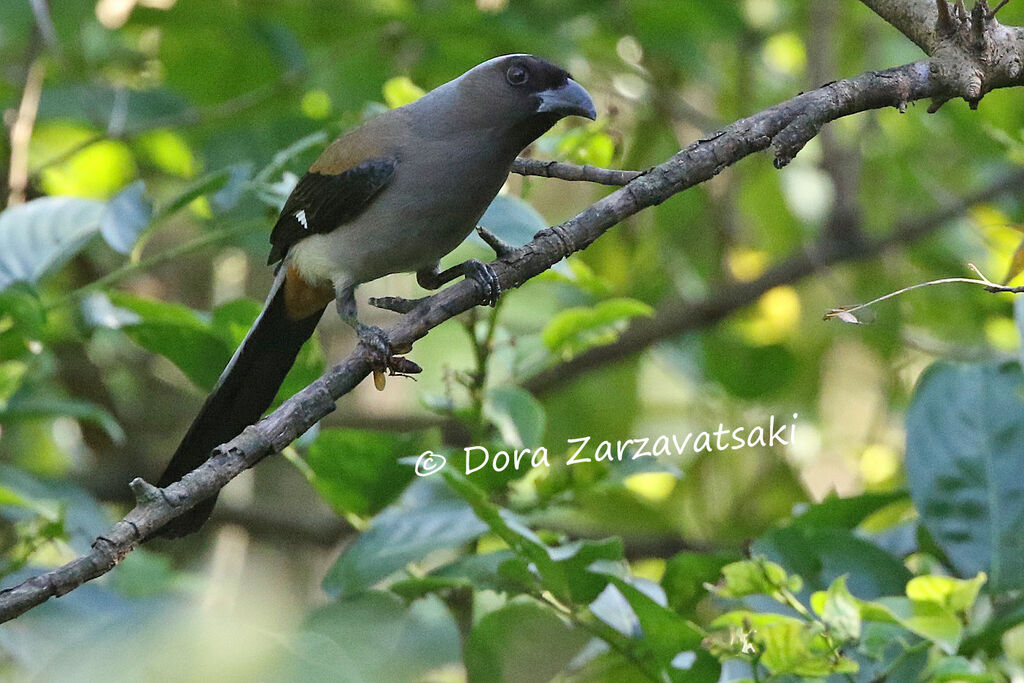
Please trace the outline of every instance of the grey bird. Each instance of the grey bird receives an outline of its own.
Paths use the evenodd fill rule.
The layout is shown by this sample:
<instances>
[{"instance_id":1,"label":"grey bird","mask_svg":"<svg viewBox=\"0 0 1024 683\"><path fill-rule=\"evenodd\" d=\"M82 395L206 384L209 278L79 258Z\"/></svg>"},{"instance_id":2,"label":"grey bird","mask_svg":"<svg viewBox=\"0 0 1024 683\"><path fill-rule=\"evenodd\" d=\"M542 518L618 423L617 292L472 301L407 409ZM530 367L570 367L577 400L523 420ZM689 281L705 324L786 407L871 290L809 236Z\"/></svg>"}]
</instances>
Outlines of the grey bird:
<instances>
[{"instance_id":1,"label":"grey bird","mask_svg":"<svg viewBox=\"0 0 1024 683\"><path fill-rule=\"evenodd\" d=\"M356 286L392 273L415 272L420 285L433 290L461 275L477 281L486 302L493 305L501 290L491 268L473 259L439 273L439 260L461 243L471 232L507 178L516 155L561 119L572 114L592 119L597 115L590 95L563 69L533 55L517 54L492 58L405 106L388 111L334 140L294 187L272 231L269 264L277 264L277 275L261 314L231 360L157 483L162 487L171 484L206 461L212 450L258 420L272 401L303 343L311 336L326 307L335 299L340 317L353 327L378 369L410 368L409 362L395 356L382 330L358 322L355 295ZM197 531L212 512L216 497L205 500L157 532L173 538Z\"/></svg>"}]
</instances>

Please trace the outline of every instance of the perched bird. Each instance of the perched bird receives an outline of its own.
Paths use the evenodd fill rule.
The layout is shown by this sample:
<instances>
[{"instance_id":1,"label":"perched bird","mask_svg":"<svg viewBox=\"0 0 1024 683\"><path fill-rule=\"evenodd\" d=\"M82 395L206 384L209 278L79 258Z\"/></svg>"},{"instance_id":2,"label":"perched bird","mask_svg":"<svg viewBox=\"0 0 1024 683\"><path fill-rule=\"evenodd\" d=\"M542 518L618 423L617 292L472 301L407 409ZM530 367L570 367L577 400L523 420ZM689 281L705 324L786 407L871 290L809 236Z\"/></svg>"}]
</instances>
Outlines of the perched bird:
<instances>
[{"instance_id":1,"label":"perched bird","mask_svg":"<svg viewBox=\"0 0 1024 683\"><path fill-rule=\"evenodd\" d=\"M258 420L272 401L303 343L311 336L327 305L335 299L340 317L353 327L379 371L416 367L395 355L381 329L359 323L354 292L358 285L392 273L415 272L420 285L433 290L461 275L474 279L492 306L501 290L490 266L471 260L440 272L439 261L469 235L504 183L518 154L562 118L573 115L594 119L596 114L590 95L564 69L532 55L515 54L490 59L405 106L384 113L333 141L296 185L272 231L269 264L278 264L276 277L264 309L234 355L157 483L163 487L175 482L207 460L212 450ZM157 532L175 538L196 531L212 513L214 497L202 502Z\"/></svg>"}]
</instances>

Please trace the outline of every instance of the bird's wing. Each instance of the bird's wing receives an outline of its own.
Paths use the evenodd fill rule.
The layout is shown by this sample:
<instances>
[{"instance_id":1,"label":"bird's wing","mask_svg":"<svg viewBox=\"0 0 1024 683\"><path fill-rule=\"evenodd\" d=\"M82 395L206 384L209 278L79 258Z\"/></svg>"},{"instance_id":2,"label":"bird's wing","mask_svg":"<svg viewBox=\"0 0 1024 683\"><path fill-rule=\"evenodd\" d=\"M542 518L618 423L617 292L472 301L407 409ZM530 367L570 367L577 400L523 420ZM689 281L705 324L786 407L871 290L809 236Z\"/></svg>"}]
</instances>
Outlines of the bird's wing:
<instances>
[{"instance_id":1,"label":"bird's wing","mask_svg":"<svg viewBox=\"0 0 1024 683\"><path fill-rule=\"evenodd\" d=\"M328 233L359 216L392 179L397 163L396 158L380 157L366 160L342 172L334 174L311 170L302 177L288 198L271 234L271 249L268 263L273 264L283 259L292 245L309 235Z\"/></svg>"}]
</instances>

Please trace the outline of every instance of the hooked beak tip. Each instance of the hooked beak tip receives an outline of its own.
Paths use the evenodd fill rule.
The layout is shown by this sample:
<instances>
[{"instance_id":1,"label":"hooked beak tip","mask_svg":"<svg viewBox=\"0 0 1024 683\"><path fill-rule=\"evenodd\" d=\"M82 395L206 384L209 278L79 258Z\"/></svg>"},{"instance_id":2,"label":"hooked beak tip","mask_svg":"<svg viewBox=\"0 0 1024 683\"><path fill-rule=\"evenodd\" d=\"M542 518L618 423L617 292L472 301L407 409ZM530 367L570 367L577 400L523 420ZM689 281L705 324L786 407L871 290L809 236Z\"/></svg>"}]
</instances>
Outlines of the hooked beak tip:
<instances>
[{"instance_id":1,"label":"hooked beak tip","mask_svg":"<svg viewBox=\"0 0 1024 683\"><path fill-rule=\"evenodd\" d=\"M578 83L572 79L568 79L566 84L554 89L547 90L539 93L540 103L537 109L537 113L553 113L563 116L576 115L596 121L597 112L590 94Z\"/></svg>"}]
</instances>

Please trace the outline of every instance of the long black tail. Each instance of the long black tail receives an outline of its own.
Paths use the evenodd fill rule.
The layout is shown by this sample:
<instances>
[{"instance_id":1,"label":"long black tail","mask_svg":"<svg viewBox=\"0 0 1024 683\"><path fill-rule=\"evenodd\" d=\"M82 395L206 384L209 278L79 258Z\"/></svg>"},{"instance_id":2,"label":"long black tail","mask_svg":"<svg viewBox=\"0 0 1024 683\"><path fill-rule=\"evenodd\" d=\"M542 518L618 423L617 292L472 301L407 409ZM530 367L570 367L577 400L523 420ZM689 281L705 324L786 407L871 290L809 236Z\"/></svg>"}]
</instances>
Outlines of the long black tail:
<instances>
[{"instance_id":1,"label":"long black tail","mask_svg":"<svg viewBox=\"0 0 1024 683\"><path fill-rule=\"evenodd\" d=\"M290 319L285 309L283 277L278 277L264 309L228 365L180 444L158 483L161 488L174 483L206 461L214 448L238 435L246 427L255 423L270 405L302 346L311 336L324 310L299 320ZM215 495L197 505L159 530L156 535L173 538L190 534L198 530L209 517L216 502Z\"/></svg>"}]
</instances>

